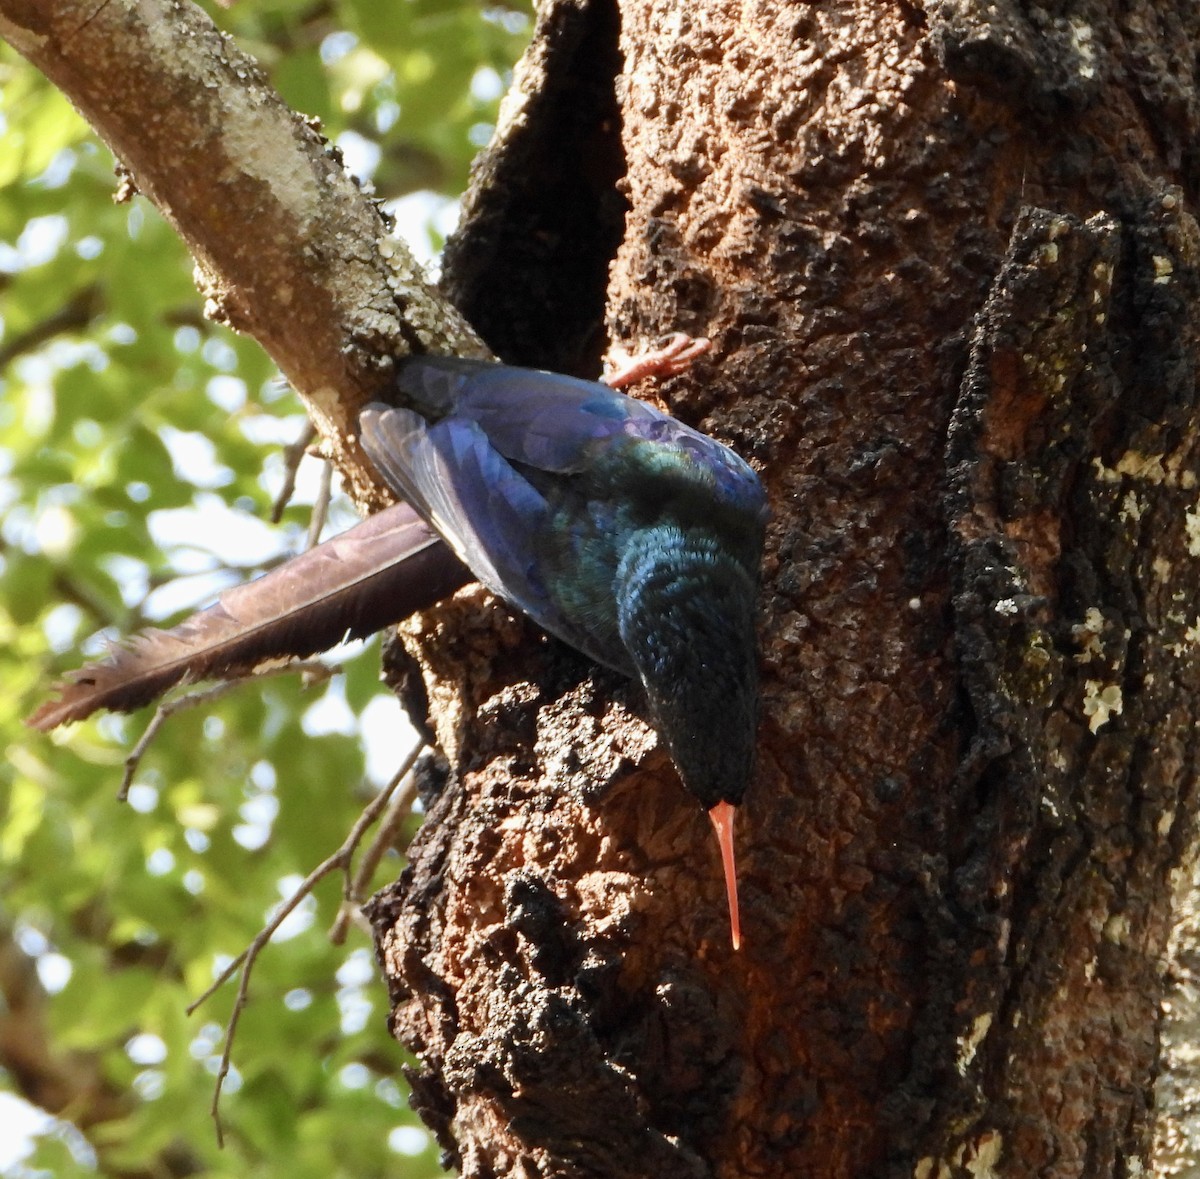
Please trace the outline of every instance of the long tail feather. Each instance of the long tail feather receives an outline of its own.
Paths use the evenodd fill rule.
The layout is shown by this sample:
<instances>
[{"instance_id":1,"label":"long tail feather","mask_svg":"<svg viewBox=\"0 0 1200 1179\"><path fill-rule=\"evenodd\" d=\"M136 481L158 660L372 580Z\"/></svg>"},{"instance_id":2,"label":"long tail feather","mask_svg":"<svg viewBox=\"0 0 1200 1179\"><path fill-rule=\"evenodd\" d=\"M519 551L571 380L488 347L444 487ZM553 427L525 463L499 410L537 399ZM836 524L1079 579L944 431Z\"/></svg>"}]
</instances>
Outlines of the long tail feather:
<instances>
[{"instance_id":1,"label":"long tail feather","mask_svg":"<svg viewBox=\"0 0 1200 1179\"><path fill-rule=\"evenodd\" d=\"M180 682L245 674L275 659L304 657L329 649L346 638L362 638L429 606L472 579L472 575L406 503L382 511L336 537L289 560L256 580L226 591L214 606L195 614L171 630L147 629L123 644L113 644L107 657L68 674L55 687L60 695L42 705L25 723L45 731L67 722L83 719L99 709L130 711L146 705Z\"/></svg>"}]
</instances>

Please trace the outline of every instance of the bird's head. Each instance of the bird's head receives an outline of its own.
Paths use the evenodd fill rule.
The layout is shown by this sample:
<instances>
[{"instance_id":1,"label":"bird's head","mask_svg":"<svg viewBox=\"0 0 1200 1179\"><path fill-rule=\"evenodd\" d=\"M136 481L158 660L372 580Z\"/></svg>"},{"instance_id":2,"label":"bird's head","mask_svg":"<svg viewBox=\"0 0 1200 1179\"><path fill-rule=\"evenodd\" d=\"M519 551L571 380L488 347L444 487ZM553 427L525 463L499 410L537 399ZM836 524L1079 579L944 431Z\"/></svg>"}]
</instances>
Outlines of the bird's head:
<instances>
[{"instance_id":1,"label":"bird's head","mask_svg":"<svg viewBox=\"0 0 1200 1179\"><path fill-rule=\"evenodd\" d=\"M711 536L666 526L648 529L627 547L618 571L618 619L621 636L645 688L652 711L686 788L704 805L716 829L724 862L735 949L740 939L733 860L733 816L747 789L753 768L757 716L756 577Z\"/></svg>"}]
</instances>

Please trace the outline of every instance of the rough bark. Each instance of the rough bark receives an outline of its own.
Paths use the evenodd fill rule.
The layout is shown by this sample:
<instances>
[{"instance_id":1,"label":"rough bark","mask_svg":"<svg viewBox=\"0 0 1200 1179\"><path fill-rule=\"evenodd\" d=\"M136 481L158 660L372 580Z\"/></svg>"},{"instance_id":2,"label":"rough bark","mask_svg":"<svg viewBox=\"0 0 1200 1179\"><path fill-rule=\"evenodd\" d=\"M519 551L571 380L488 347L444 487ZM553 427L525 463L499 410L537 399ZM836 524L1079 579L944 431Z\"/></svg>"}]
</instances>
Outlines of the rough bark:
<instances>
[{"instance_id":1,"label":"rough bark","mask_svg":"<svg viewBox=\"0 0 1200 1179\"><path fill-rule=\"evenodd\" d=\"M413 1085L423 1112L466 1175L1108 1176L1137 1173L1149 1154L1165 954L1187 955L1168 941L1195 837L1197 593L1190 568L1200 548L1196 479L1197 111L1194 64L1200 19L1187 3L796 4L630 0L620 5L559 0L544 9L523 105L482 172L450 287L466 307L504 290L507 313L488 321L488 342L509 360L587 357L612 221L580 239L562 197L528 205L531 190L587 194L598 211L629 204L606 295L609 333L629 345L678 327L714 337L713 359L658 390L674 410L761 464L776 510L764 585L762 765L740 831L747 946L729 951L718 865L703 818L682 793L629 685L594 668L471 590L406 627L397 675L418 669L436 733L452 764L403 879L373 910L401 1037L420 1058ZM91 116L211 270L227 271L230 320L260 334L286 371L340 429L402 332L371 218L307 220L315 173L359 208L316 138L276 111L277 172L227 148L212 167L213 130L272 104L211 31L186 48L144 34L177 5L0 2L3 28ZM221 60L221 114L169 143L133 116L147 154L122 138L123 103L214 104L208 69ZM245 173L252 198L281 184L279 242L223 215L222 185ZM564 347L552 282L566 250L579 285ZM622 63L613 89L565 75L595 55ZM522 282L508 283L515 238L525 238ZM205 67L159 79L158 58ZM300 318L310 295L332 314Z\"/></svg>"},{"instance_id":2,"label":"rough bark","mask_svg":"<svg viewBox=\"0 0 1200 1179\"><path fill-rule=\"evenodd\" d=\"M405 631L405 649L425 674L434 726L458 769L432 809L406 877L374 910L401 1038L418 1053L417 1098L451 1158L469 1175L1111 1175L1136 1173L1149 1159L1165 953L1196 825L1196 459L1196 95L1192 61L1200 24L1189 5L758 4L622 3L620 102L629 212L607 293L610 335L629 344L678 328L714 337L714 358L661 391L674 412L720 436L763 467L775 510L764 592L762 764L739 831L747 946L730 954L710 837L638 716L637 696L465 597ZM504 209L505 161L532 157L524 137L554 133L534 117L495 149L473 208ZM537 69L569 66L580 3L544 10ZM539 301L518 291L488 343L519 360ZM450 275L459 300L496 288L502 263L475 258ZM464 241L500 232L469 223Z\"/></svg>"}]
</instances>

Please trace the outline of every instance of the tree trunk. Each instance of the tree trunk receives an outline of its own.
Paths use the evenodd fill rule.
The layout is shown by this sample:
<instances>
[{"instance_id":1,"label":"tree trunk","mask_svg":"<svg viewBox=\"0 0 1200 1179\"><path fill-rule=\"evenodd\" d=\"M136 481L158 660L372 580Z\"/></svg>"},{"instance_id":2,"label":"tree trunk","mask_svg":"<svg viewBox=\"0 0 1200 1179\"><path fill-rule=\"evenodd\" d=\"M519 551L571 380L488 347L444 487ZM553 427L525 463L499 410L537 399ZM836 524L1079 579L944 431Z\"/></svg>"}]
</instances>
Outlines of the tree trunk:
<instances>
[{"instance_id":1,"label":"tree trunk","mask_svg":"<svg viewBox=\"0 0 1200 1179\"><path fill-rule=\"evenodd\" d=\"M714 338L713 358L656 390L675 414L728 442L762 469L773 504L761 623L763 699L759 770L738 831L746 946L730 950L717 857L703 815L682 791L635 692L471 591L405 628L395 674L418 667L453 774L431 806L407 874L373 909L399 1037L417 1053L416 1095L449 1156L468 1176L1098 1176L1136 1174L1150 1159L1165 957L1195 838L1199 512L1195 470L1198 261L1195 55L1200 18L1192 4L817 4L558 1L544 8L510 121L482 164L446 280L454 299L504 359L586 370L622 191L629 202L605 297L609 335L631 347L678 328ZM579 282L569 301L556 297L564 266Z\"/></svg>"},{"instance_id":2,"label":"tree trunk","mask_svg":"<svg viewBox=\"0 0 1200 1179\"><path fill-rule=\"evenodd\" d=\"M763 714L759 771L739 829L746 946L730 950L718 863L704 817L681 790L633 686L589 664L472 589L406 627L392 658L452 762L403 880L373 908L399 1036L419 1055L415 1094L449 1154L468 1175L1107 1176L1144 1171L1155 1131L1161 1166L1187 1167L1190 1125L1166 1119L1196 1088L1181 1071L1152 1086L1192 1024L1198 600L1190 575L1200 550L1200 497L1195 474L1198 128L1195 64L1200 14L1180 1L829 3L548 0L501 137L482 163L448 273L448 291L504 359L592 372L603 333L632 346L678 328L714 338L713 356L656 390L679 416L726 440L762 468L774 504L762 610ZM260 338L315 408L361 501L379 497L347 436L357 405L385 383L391 353L475 345L390 256L377 216L209 26L163 37L194 10L162 0L0 0L0 33L45 69L91 117L203 260L215 310ZM236 225L218 194L250 176Z\"/></svg>"}]
</instances>

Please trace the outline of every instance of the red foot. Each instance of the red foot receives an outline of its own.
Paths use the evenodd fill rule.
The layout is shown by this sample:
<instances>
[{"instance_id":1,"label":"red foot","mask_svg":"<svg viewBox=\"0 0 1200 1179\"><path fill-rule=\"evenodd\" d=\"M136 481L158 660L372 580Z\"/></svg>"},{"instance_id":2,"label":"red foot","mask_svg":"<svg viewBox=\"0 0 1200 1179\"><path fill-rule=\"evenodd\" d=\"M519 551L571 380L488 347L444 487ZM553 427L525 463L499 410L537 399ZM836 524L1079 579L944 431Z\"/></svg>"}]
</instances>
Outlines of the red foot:
<instances>
[{"instance_id":1,"label":"red foot","mask_svg":"<svg viewBox=\"0 0 1200 1179\"><path fill-rule=\"evenodd\" d=\"M673 376L685 371L695 359L709 350L712 344L708 338L694 338L682 332L675 332L663 347L627 360L614 371L603 378L604 383L617 390L634 383L648 376Z\"/></svg>"}]
</instances>

